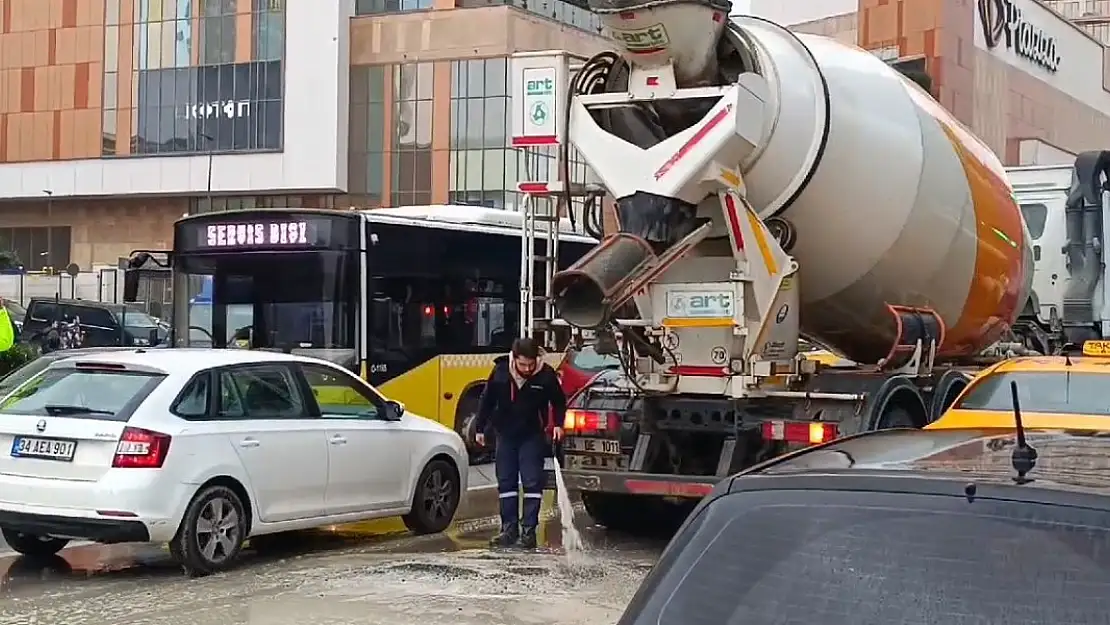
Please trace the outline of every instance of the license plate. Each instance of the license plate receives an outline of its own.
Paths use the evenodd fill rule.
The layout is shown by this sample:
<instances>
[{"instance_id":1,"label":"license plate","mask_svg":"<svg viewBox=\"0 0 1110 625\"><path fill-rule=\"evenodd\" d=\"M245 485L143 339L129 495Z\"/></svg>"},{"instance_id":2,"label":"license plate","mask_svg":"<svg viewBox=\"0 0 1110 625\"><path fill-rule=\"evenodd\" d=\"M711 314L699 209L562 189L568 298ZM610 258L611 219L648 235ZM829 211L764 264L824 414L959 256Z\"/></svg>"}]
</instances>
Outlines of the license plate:
<instances>
[{"instance_id":1,"label":"license plate","mask_svg":"<svg viewBox=\"0 0 1110 625\"><path fill-rule=\"evenodd\" d=\"M620 444L618 440L574 437L566 438L564 445L564 450L569 451L604 454L607 455L621 455Z\"/></svg>"},{"instance_id":2,"label":"license plate","mask_svg":"<svg viewBox=\"0 0 1110 625\"><path fill-rule=\"evenodd\" d=\"M15 457L24 457L66 461L72 461L75 453L76 442L66 440L24 437L16 437L13 441L10 456Z\"/></svg>"}]
</instances>

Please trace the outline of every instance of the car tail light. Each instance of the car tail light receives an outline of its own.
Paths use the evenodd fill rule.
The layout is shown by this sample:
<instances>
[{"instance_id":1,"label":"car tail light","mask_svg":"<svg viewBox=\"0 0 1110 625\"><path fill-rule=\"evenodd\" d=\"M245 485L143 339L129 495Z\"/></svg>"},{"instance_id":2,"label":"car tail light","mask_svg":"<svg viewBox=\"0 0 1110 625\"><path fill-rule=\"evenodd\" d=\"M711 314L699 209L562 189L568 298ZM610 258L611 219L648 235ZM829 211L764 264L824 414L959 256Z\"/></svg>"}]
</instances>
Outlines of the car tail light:
<instances>
[{"instance_id":1,"label":"car tail light","mask_svg":"<svg viewBox=\"0 0 1110 625\"><path fill-rule=\"evenodd\" d=\"M572 409L567 410L563 428L568 433L576 433L581 434L605 432L619 430L620 418L617 413Z\"/></svg>"},{"instance_id":2,"label":"car tail light","mask_svg":"<svg viewBox=\"0 0 1110 625\"><path fill-rule=\"evenodd\" d=\"M762 424L762 432L764 440L808 444L817 444L833 440L838 437L838 429L835 423L813 422L767 421Z\"/></svg>"},{"instance_id":3,"label":"car tail light","mask_svg":"<svg viewBox=\"0 0 1110 625\"><path fill-rule=\"evenodd\" d=\"M162 468L171 442L171 436L139 428L127 427L122 432L112 463L112 468Z\"/></svg>"}]
</instances>

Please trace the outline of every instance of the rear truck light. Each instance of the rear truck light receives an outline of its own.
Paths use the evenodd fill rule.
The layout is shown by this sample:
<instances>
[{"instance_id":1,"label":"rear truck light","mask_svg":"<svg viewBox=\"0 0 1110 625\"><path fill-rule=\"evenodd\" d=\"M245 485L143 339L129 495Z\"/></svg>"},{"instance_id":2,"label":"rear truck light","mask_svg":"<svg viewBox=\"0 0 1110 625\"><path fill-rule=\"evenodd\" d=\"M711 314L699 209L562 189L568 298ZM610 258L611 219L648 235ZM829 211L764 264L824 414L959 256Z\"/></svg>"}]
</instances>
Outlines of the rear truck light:
<instances>
[{"instance_id":1,"label":"rear truck light","mask_svg":"<svg viewBox=\"0 0 1110 625\"><path fill-rule=\"evenodd\" d=\"M710 493L714 487L714 483L672 481L666 480L634 479L625 479L625 488L630 494L639 495L650 495L670 497L701 498Z\"/></svg>"},{"instance_id":2,"label":"rear truck light","mask_svg":"<svg viewBox=\"0 0 1110 625\"><path fill-rule=\"evenodd\" d=\"M161 468L167 456L172 436L139 428L127 427L122 431L112 463L112 468Z\"/></svg>"},{"instance_id":3,"label":"rear truck light","mask_svg":"<svg viewBox=\"0 0 1110 625\"><path fill-rule=\"evenodd\" d=\"M764 421L762 425L762 435L764 440L806 444L818 444L833 440L838 437L838 427L835 423L817 422Z\"/></svg>"},{"instance_id":4,"label":"rear truck light","mask_svg":"<svg viewBox=\"0 0 1110 625\"><path fill-rule=\"evenodd\" d=\"M620 426L620 417L618 413L571 409L566 411L563 428L566 434L598 434L618 430Z\"/></svg>"}]
</instances>

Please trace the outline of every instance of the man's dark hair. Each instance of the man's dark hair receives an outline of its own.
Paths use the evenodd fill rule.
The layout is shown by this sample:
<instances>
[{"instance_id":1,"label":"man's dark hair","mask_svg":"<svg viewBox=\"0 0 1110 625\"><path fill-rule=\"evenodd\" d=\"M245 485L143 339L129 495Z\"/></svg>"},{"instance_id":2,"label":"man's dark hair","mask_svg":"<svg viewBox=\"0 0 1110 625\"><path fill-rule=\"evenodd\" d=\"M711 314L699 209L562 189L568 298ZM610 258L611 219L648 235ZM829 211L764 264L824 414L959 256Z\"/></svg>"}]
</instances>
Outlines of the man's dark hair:
<instances>
[{"instance_id":1,"label":"man's dark hair","mask_svg":"<svg viewBox=\"0 0 1110 625\"><path fill-rule=\"evenodd\" d=\"M514 340L512 344L511 351L514 356L523 358L536 359L539 357L539 348L533 339L522 337Z\"/></svg>"}]
</instances>

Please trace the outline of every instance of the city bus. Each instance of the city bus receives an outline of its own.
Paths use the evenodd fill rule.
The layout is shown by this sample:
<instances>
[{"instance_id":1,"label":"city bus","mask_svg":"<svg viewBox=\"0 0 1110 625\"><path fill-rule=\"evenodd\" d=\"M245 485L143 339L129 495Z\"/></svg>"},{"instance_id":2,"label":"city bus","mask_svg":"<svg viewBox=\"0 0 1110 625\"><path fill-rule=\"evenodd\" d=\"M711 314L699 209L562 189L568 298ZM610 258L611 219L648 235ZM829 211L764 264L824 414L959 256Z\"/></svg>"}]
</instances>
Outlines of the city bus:
<instances>
[{"instance_id":1,"label":"city bus","mask_svg":"<svg viewBox=\"0 0 1110 625\"><path fill-rule=\"evenodd\" d=\"M292 209L255 209L188 216L175 222L173 247L158 264L161 272L172 271L172 344L176 346L277 349L324 358L353 370L416 413L460 430L474 410L494 357L506 353L519 330L522 217L519 213L479 207L446 205L351 211ZM560 223L559 252L560 269L570 265L598 242L574 231L568 219ZM134 301L142 274L151 272L150 253L135 253L126 276L125 300Z\"/></svg>"}]
</instances>

